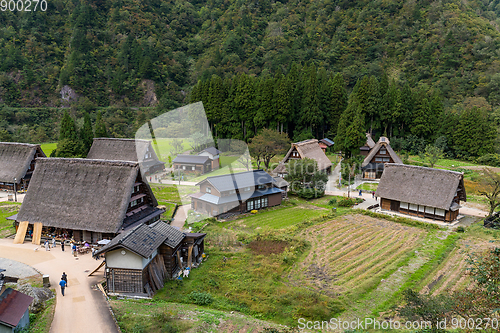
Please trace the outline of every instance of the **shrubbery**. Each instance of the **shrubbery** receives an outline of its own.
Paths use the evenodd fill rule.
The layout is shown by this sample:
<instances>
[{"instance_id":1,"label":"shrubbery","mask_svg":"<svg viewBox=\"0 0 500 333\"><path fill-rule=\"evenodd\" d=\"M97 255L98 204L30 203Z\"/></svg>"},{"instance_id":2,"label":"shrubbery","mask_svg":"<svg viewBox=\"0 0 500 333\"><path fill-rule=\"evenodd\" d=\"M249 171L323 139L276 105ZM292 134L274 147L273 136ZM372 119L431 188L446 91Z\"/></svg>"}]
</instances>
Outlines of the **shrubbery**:
<instances>
[{"instance_id":1,"label":"shrubbery","mask_svg":"<svg viewBox=\"0 0 500 333\"><path fill-rule=\"evenodd\" d=\"M189 300L195 304L200 305L206 305L211 304L214 300L213 296L211 294L203 292L199 292L193 291L188 296Z\"/></svg>"},{"instance_id":2,"label":"shrubbery","mask_svg":"<svg viewBox=\"0 0 500 333\"><path fill-rule=\"evenodd\" d=\"M491 166L496 167L500 167L500 154L486 154L476 159L476 163L478 164Z\"/></svg>"}]
</instances>

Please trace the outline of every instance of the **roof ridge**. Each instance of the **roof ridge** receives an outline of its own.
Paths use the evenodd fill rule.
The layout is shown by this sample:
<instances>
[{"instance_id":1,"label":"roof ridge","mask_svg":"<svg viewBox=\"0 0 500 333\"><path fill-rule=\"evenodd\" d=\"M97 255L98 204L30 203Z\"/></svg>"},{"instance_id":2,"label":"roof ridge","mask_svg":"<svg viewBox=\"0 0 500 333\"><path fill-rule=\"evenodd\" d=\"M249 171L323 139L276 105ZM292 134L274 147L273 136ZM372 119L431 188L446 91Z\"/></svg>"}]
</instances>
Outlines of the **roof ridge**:
<instances>
[{"instance_id":1,"label":"roof ridge","mask_svg":"<svg viewBox=\"0 0 500 333\"><path fill-rule=\"evenodd\" d=\"M10 145L25 146L34 148L42 146L39 144L21 143L19 142L0 142L0 145Z\"/></svg>"},{"instance_id":2,"label":"roof ridge","mask_svg":"<svg viewBox=\"0 0 500 333\"><path fill-rule=\"evenodd\" d=\"M139 165L139 162L129 161L112 160L98 159L76 158L57 158L41 157L37 158L37 162L41 162L41 163L65 161L74 163L87 164L91 165L96 164L104 165L123 166L129 166L134 167Z\"/></svg>"},{"instance_id":3,"label":"roof ridge","mask_svg":"<svg viewBox=\"0 0 500 333\"><path fill-rule=\"evenodd\" d=\"M235 173L232 173L221 175L207 177L205 180L210 179L208 178L215 179L213 178L223 177L231 175L236 175L253 172L260 171L265 171L262 169L255 169L257 170L252 170Z\"/></svg>"},{"instance_id":4,"label":"roof ridge","mask_svg":"<svg viewBox=\"0 0 500 333\"><path fill-rule=\"evenodd\" d=\"M99 138L95 138L92 140L100 140L107 141L105 140L122 141L138 141L147 142L151 142L151 141L146 139L128 138L108 138L103 137Z\"/></svg>"},{"instance_id":5,"label":"roof ridge","mask_svg":"<svg viewBox=\"0 0 500 333\"><path fill-rule=\"evenodd\" d=\"M386 168L389 167L396 166L400 167L401 166L409 168L419 169L423 169L433 171L447 172L452 174L459 175L463 175L463 173L461 172L451 170L443 169L432 168L423 166L419 166L406 164L396 163L389 163L385 166Z\"/></svg>"}]
</instances>

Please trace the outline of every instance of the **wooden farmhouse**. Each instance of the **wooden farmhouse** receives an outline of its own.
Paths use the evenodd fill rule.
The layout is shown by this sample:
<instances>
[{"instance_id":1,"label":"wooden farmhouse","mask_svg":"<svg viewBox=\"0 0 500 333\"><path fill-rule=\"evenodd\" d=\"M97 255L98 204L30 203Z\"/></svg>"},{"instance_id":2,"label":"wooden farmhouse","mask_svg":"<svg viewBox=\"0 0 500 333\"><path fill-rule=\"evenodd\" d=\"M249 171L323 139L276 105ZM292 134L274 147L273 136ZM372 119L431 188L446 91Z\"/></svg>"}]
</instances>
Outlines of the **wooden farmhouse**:
<instances>
[{"instance_id":1,"label":"wooden farmhouse","mask_svg":"<svg viewBox=\"0 0 500 333\"><path fill-rule=\"evenodd\" d=\"M208 172L212 171L212 161L209 156L197 155L184 155L180 154L173 161L174 172L181 171L187 173L195 173L204 174Z\"/></svg>"},{"instance_id":2,"label":"wooden farmhouse","mask_svg":"<svg viewBox=\"0 0 500 333\"><path fill-rule=\"evenodd\" d=\"M376 196L380 198L380 206L382 210L397 212L414 216L449 222L454 221L459 216L460 200L466 201L466 195L462 173L452 171L415 166L400 164L387 164L377 189Z\"/></svg>"},{"instance_id":3,"label":"wooden farmhouse","mask_svg":"<svg viewBox=\"0 0 500 333\"><path fill-rule=\"evenodd\" d=\"M320 148L326 153L327 149L328 149L334 146L334 142L331 140L327 138L326 138L319 140L318 145L319 143Z\"/></svg>"},{"instance_id":4,"label":"wooden farmhouse","mask_svg":"<svg viewBox=\"0 0 500 333\"><path fill-rule=\"evenodd\" d=\"M379 141L375 144L369 133L367 136L367 141L366 145L360 148L362 156L365 156L362 166L363 179L379 179L382 175L385 166L389 163L394 163L403 164L402 160L398 156L391 147L388 138L384 137L380 137Z\"/></svg>"},{"instance_id":5,"label":"wooden farmhouse","mask_svg":"<svg viewBox=\"0 0 500 333\"><path fill-rule=\"evenodd\" d=\"M105 253L106 275L108 293L117 294L146 294L150 296L155 292L163 287L164 281L176 277L180 270L187 267L196 267L201 263L204 250L204 238L206 234L198 234L184 233L163 222L159 221L149 225L143 224L119 235L96 253L98 254Z\"/></svg>"},{"instance_id":6,"label":"wooden farmhouse","mask_svg":"<svg viewBox=\"0 0 500 333\"><path fill-rule=\"evenodd\" d=\"M282 190L282 199L286 199L287 197L287 193L289 184L287 181L280 177L273 177L275 186L280 189Z\"/></svg>"},{"instance_id":7,"label":"wooden farmhouse","mask_svg":"<svg viewBox=\"0 0 500 333\"><path fill-rule=\"evenodd\" d=\"M28 328L30 323L29 316L29 308L34 298L11 288L7 288L7 289L0 291L0 332L5 333L16 333Z\"/></svg>"},{"instance_id":8,"label":"wooden farmhouse","mask_svg":"<svg viewBox=\"0 0 500 333\"><path fill-rule=\"evenodd\" d=\"M89 159L113 160L120 161L126 161L139 162L143 175L146 176L154 173L163 171L165 167L165 163L160 161L153 148L150 141L135 139L101 138L95 138L87 157Z\"/></svg>"},{"instance_id":9,"label":"wooden farmhouse","mask_svg":"<svg viewBox=\"0 0 500 333\"><path fill-rule=\"evenodd\" d=\"M20 143L8 143L0 142L0 190L14 191L14 181L16 184L16 190L20 191L27 190L30 181L35 167L35 162L37 158L46 156L39 145Z\"/></svg>"},{"instance_id":10,"label":"wooden farmhouse","mask_svg":"<svg viewBox=\"0 0 500 333\"><path fill-rule=\"evenodd\" d=\"M262 170L254 170L252 171L209 177L197 184L200 188L200 192L192 195L191 208L196 211L202 213L212 216L218 216L224 213L244 213L249 211L272 206L280 205L282 200L282 190L277 187L274 178Z\"/></svg>"},{"instance_id":11,"label":"wooden farmhouse","mask_svg":"<svg viewBox=\"0 0 500 333\"><path fill-rule=\"evenodd\" d=\"M39 158L31 181L30 190L26 195L16 219L17 234L14 242L23 242L27 228L33 228L33 241L39 243L41 234L59 237L72 238L78 242L83 241L94 243L105 238L109 239L124 231L144 223L148 224L160 219L163 210L157 208L157 202L148 184L143 179L138 162L59 158Z\"/></svg>"},{"instance_id":12,"label":"wooden farmhouse","mask_svg":"<svg viewBox=\"0 0 500 333\"><path fill-rule=\"evenodd\" d=\"M325 153L320 146L317 139L311 139L303 141L296 143L292 143L291 147L283 159L278 166L274 169L273 173L283 178L288 174L287 163L291 160L297 160L307 158L313 159L317 162L319 171L323 171L329 174L331 171L331 162L325 154Z\"/></svg>"}]
</instances>

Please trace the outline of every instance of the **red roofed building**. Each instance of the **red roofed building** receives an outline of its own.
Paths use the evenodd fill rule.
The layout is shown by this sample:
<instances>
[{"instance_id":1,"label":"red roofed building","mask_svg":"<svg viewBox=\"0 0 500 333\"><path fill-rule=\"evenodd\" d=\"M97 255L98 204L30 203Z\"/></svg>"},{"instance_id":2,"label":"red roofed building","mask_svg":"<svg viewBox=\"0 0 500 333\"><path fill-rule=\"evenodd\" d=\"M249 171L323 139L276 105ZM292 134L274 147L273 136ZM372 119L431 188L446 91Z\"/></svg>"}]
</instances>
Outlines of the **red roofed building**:
<instances>
[{"instance_id":1,"label":"red roofed building","mask_svg":"<svg viewBox=\"0 0 500 333\"><path fill-rule=\"evenodd\" d=\"M29 326L29 307L33 300L33 298L15 290L8 288L0 295L0 333L9 332L7 333L15 332Z\"/></svg>"}]
</instances>

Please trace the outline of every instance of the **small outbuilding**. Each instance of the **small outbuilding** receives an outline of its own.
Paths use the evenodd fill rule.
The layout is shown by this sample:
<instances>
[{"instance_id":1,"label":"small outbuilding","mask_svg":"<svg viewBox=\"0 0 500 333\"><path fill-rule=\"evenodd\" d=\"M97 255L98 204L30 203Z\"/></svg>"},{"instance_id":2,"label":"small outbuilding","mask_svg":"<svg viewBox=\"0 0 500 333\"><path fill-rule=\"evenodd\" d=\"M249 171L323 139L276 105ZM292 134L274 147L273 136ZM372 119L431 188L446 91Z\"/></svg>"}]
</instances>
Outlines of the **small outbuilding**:
<instances>
[{"instance_id":1,"label":"small outbuilding","mask_svg":"<svg viewBox=\"0 0 500 333\"><path fill-rule=\"evenodd\" d=\"M466 201L466 194L464 185L463 174L459 172L416 166L400 164L387 164L381 178L375 195L380 198L380 206L382 210L396 212L424 218L449 222L456 220L459 214L460 201Z\"/></svg>"},{"instance_id":2,"label":"small outbuilding","mask_svg":"<svg viewBox=\"0 0 500 333\"><path fill-rule=\"evenodd\" d=\"M27 190L35 167L36 159L40 157L46 157L44 153L39 145L20 143L12 143L0 142L0 190L14 191L15 186L17 191Z\"/></svg>"},{"instance_id":3,"label":"small outbuilding","mask_svg":"<svg viewBox=\"0 0 500 333\"><path fill-rule=\"evenodd\" d=\"M25 328L29 327L30 320L29 319L29 307L33 300L33 298L18 291L8 287L4 292L0 294L0 333L11 333L18 332Z\"/></svg>"},{"instance_id":4,"label":"small outbuilding","mask_svg":"<svg viewBox=\"0 0 500 333\"><path fill-rule=\"evenodd\" d=\"M321 149L326 153L326 151L330 148L334 146L334 142L330 139L328 138L324 138L320 140L318 142Z\"/></svg>"},{"instance_id":5,"label":"small outbuilding","mask_svg":"<svg viewBox=\"0 0 500 333\"><path fill-rule=\"evenodd\" d=\"M175 278L182 269L198 266L201 261L204 250L204 238L206 234L196 233L184 233L161 221L148 225L143 224L117 236L95 254L105 254L107 292L114 294L123 294L143 296L150 296L163 287L165 280Z\"/></svg>"},{"instance_id":6,"label":"small outbuilding","mask_svg":"<svg viewBox=\"0 0 500 333\"><path fill-rule=\"evenodd\" d=\"M210 158L211 162L211 168L212 170L216 170L220 168L220 151L214 147L210 147L203 150L197 155L202 156L207 156Z\"/></svg>"}]
</instances>

